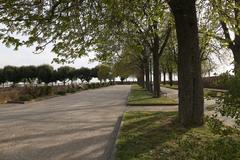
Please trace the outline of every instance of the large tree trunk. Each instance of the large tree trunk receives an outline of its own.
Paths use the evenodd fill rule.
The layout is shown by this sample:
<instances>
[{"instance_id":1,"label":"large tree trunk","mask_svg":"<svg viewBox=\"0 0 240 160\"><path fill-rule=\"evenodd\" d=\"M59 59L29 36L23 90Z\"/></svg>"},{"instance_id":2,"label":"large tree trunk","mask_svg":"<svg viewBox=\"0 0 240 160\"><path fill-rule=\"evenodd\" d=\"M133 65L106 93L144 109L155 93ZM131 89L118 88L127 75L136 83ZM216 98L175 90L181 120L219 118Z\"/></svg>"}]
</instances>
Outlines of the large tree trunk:
<instances>
[{"instance_id":1,"label":"large tree trunk","mask_svg":"<svg viewBox=\"0 0 240 160\"><path fill-rule=\"evenodd\" d=\"M170 0L169 3L175 18L176 27L178 44L179 53L178 58L178 71L179 83L178 81L179 89L179 119L181 123L185 126L198 126L203 124L203 115L204 111L203 104L203 90L201 74L200 54L199 45L198 30L196 13L195 0Z\"/></svg>"}]
</instances>

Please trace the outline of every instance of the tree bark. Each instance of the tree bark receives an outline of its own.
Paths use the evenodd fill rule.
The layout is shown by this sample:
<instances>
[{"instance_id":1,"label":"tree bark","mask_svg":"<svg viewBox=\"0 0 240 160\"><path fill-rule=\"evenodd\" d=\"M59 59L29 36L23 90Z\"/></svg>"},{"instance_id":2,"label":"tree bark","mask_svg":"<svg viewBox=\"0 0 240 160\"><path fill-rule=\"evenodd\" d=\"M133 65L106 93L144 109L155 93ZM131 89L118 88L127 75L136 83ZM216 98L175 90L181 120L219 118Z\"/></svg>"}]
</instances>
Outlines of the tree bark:
<instances>
[{"instance_id":1,"label":"tree bark","mask_svg":"<svg viewBox=\"0 0 240 160\"><path fill-rule=\"evenodd\" d=\"M169 83L171 87L173 84L173 72L171 71L168 72L169 78Z\"/></svg>"},{"instance_id":2,"label":"tree bark","mask_svg":"<svg viewBox=\"0 0 240 160\"><path fill-rule=\"evenodd\" d=\"M163 71L163 83L165 86L166 82L166 71Z\"/></svg>"},{"instance_id":3,"label":"tree bark","mask_svg":"<svg viewBox=\"0 0 240 160\"><path fill-rule=\"evenodd\" d=\"M179 79L178 83L179 87L179 119L181 123L185 126L198 126L203 124L203 115L204 111L203 104L203 88L201 74L200 54L199 43L198 31L196 11L195 0L170 0L169 4L174 15L176 27L179 54L178 57L178 75Z\"/></svg>"},{"instance_id":4,"label":"tree bark","mask_svg":"<svg viewBox=\"0 0 240 160\"><path fill-rule=\"evenodd\" d=\"M139 72L138 82L140 86L142 86L144 89L144 67L142 66L141 70Z\"/></svg>"},{"instance_id":5,"label":"tree bark","mask_svg":"<svg viewBox=\"0 0 240 160\"><path fill-rule=\"evenodd\" d=\"M154 53L153 54L153 74L154 72L153 77L153 86L154 88L153 92L153 96L156 98L160 97L160 84L159 75L160 71L159 66L159 57L160 59L158 52Z\"/></svg>"},{"instance_id":6,"label":"tree bark","mask_svg":"<svg viewBox=\"0 0 240 160\"><path fill-rule=\"evenodd\" d=\"M235 39L233 40L231 40L229 28L228 28L226 23L222 21L220 21L221 27L222 27L225 38L228 42L228 48L232 51L234 58L234 69L235 73L240 70L240 36L235 33Z\"/></svg>"},{"instance_id":7,"label":"tree bark","mask_svg":"<svg viewBox=\"0 0 240 160\"><path fill-rule=\"evenodd\" d=\"M234 58L234 69L235 73L239 72L240 70L240 36L236 35L235 36L234 44L231 48Z\"/></svg>"},{"instance_id":8,"label":"tree bark","mask_svg":"<svg viewBox=\"0 0 240 160\"><path fill-rule=\"evenodd\" d=\"M149 71L150 73L149 66L150 68L149 64L149 60L147 58L145 65L145 86L148 91L150 91L150 82Z\"/></svg>"}]
</instances>

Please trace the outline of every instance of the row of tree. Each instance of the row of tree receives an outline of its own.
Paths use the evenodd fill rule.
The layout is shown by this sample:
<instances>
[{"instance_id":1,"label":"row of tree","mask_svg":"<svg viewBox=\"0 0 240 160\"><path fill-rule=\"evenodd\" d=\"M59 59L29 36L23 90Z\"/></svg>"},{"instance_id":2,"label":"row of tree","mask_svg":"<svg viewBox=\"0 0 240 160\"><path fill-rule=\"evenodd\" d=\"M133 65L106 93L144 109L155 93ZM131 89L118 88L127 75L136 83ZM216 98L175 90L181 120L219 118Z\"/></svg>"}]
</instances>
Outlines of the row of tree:
<instances>
[{"instance_id":1,"label":"row of tree","mask_svg":"<svg viewBox=\"0 0 240 160\"><path fill-rule=\"evenodd\" d=\"M211 54L216 52L220 56L222 48L230 49L234 56L235 71L240 67L240 35L239 26L240 0L234 0L232 1L222 0L154 0L124 1L116 0L108 1L104 0L94 1L80 0L70 1L40 0L38 1L26 0L1 1L0 20L1 23L0 38L5 45L13 45L16 49L20 46L24 45L29 46L37 44L36 51L39 52L43 51L48 44L52 44L52 51L58 55L57 62L67 62L88 54L90 50L97 53L96 59L108 65L112 69L116 66L125 66L120 68L118 72L123 71L127 74L134 72L137 76L140 84L153 92L154 97L160 97L160 69L164 74L167 69L170 75L175 66L178 73L179 87L179 118L181 123L186 126L199 125L203 125L203 94L201 64L207 64L212 68L210 64L211 60ZM11 33L21 34L28 38L22 40ZM149 83L153 74L153 88ZM177 63L173 63L172 59Z\"/></svg>"},{"instance_id":2,"label":"row of tree","mask_svg":"<svg viewBox=\"0 0 240 160\"><path fill-rule=\"evenodd\" d=\"M14 87L16 85L15 84L20 82L32 84L37 82L38 83L43 83L47 84L51 83L55 83L59 81L63 83L64 85L71 80L71 84L72 83L78 79L82 81L80 82L85 82L89 83L90 82L92 78L97 78L101 81L106 81L108 78L109 80L113 79L110 66L104 65L100 65L95 67L91 69L83 67L78 69L71 67L67 66L63 66L55 70L52 66L48 65L32 66L33 65L29 66L23 66L19 67L13 66L6 66L2 69L0 69L0 84L4 84L3 85L7 82L12 82Z\"/></svg>"}]
</instances>

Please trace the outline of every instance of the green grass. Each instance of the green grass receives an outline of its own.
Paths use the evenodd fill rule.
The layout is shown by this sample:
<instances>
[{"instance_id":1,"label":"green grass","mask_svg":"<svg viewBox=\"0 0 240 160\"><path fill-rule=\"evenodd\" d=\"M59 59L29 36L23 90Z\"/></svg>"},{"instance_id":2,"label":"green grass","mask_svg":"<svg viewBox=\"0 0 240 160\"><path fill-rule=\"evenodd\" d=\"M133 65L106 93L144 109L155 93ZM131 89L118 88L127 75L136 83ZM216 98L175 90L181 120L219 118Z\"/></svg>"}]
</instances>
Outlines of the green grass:
<instances>
[{"instance_id":1,"label":"green grass","mask_svg":"<svg viewBox=\"0 0 240 160\"><path fill-rule=\"evenodd\" d=\"M204 97L209 98L215 98L222 95L223 93L224 95L224 92L218 91L210 90L206 88L204 88ZM163 85L165 84L161 84L162 87L173 89L178 90L178 85L173 85L171 86L168 84Z\"/></svg>"},{"instance_id":2,"label":"green grass","mask_svg":"<svg viewBox=\"0 0 240 160\"><path fill-rule=\"evenodd\" d=\"M176 101L176 100L169 98L165 96L161 96L160 98L153 98L152 94L138 85L132 85L131 90L131 92L128 98L128 105L174 105L179 104Z\"/></svg>"},{"instance_id":3,"label":"green grass","mask_svg":"<svg viewBox=\"0 0 240 160\"><path fill-rule=\"evenodd\" d=\"M235 160L240 159L240 139L239 135L223 136L213 134L208 127L205 126L191 129L183 127L177 123L176 118L177 112L128 112L124 114L123 124L117 142L116 160Z\"/></svg>"},{"instance_id":4,"label":"green grass","mask_svg":"<svg viewBox=\"0 0 240 160\"><path fill-rule=\"evenodd\" d=\"M172 85L172 86L169 84L164 84L166 85L162 84L160 85L163 87L173 89L178 90L178 85Z\"/></svg>"},{"instance_id":5,"label":"green grass","mask_svg":"<svg viewBox=\"0 0 240 160\"><path fill-rule=\"evenodd\" d=\"M210 90L205 88L204 91L204 97L209 98L216 98L223 95L224 93L225 92Z\"/></svg>"}]
</instances>

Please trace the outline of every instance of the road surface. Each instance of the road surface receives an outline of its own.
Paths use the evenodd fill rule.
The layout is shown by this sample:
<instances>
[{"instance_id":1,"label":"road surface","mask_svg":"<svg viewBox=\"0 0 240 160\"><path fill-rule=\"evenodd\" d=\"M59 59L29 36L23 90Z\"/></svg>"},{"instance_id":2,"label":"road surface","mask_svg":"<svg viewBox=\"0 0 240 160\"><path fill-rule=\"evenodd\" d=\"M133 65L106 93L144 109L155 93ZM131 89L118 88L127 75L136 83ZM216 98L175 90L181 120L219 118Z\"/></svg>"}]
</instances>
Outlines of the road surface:
<instances>
[{"instance_id":1,"label":"road surface","mask_svg":"<svg viewBox=\"0 0 240 160\"><path fill-rule=\"evenodd\" d=\"M126 102L128 94L130 90L130 86L124 85L126 86L113 86L99 89L84 91L78 93L27 104L10 104L0 105L0 160L106 160L112 147L114 135L112 135L119 117L121 116L126 108Z\"/></svg>"}]
</instances>

